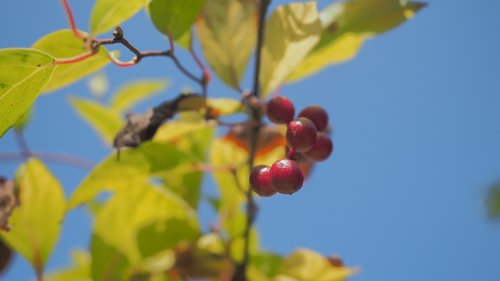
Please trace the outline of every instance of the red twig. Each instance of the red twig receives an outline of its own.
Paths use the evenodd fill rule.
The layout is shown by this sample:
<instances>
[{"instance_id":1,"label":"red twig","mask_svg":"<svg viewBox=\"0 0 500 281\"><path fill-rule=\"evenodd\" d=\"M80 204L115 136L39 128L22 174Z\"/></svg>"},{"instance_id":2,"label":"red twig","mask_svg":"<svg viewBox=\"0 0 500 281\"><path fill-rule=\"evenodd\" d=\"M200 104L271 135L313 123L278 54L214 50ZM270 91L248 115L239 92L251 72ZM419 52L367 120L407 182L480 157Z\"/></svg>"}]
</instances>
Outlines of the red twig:
<instances>
[{"instance_id":1,"label":"red twig","mask_svg":"<svg viewBox=\"0 0 500 281\"><path fill-rule=\"evenodd\" d=\"M85 39L87 37L77 29L74 17L70 6L67 0L61 0L61 2L65 11L71 29L75 36L81 39Z\"/></svg>"},{"instance_id":2,"label":"red twig","mask_svg":"<svg viewBox=\"0 0 500 281\"><path fill-rule=\"evenodd\" d=\"M54 64L68 64L78 62L86 59L96 54L98 52L92 51L85 53L74 57L61 59L56 59L54 62Z\"/></svg>"},{"instance_id":3,"label":"red twig","mask_svg":"<svg viewBox=\"0 0 500 281\"><path fill-rule=\"evenodd\" d=\"M110 53L109 57L112 62L116 65L120 67L127 67L132 66L137 64L137 59L132 59L131 61L125 62L122 61L114 57Z\"/></svg>"}]
</instances>

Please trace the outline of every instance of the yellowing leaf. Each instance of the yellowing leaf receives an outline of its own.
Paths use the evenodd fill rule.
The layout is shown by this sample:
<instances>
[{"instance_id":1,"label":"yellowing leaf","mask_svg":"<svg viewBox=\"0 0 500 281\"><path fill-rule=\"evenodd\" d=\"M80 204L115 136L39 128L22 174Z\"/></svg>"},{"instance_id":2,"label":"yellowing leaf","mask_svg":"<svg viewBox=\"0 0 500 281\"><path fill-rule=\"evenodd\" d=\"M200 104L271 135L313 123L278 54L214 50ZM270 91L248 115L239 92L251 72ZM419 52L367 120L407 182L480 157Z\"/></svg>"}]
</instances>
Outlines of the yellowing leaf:
<instances>
[{"instance_id":1,"label":"yellowing leaf","mask_svg":"<svg viewBox=\"0 0 500 281\"><path fill-rule=\"evenodd\" d=\"M46 53L31 49L2 49L0 52L0 137L22 117L30 107L50 78L55 68L54 59Z\"/></svg>"},{"instance_id":2,"label":"yellowing leaf","mask_svg":"<svg viewBox=\"0 0 500 281\"><path fill-rule=\"evenodd\" d=\"M138 80L124 85L119 89L116 92L113 96L111 102L111 107L116 110L120 112L126 112L137 103L147 98L159 93L165 89L169 85L168 81L162 80Z\"/></svg>"},{"instance_id":3,"label":"yellowing leaf","mask_svg":"<svg viewBox=\"0 0 500 281\"><path fill-rule=\"evenodd\" d=\"M240 88L239 84L243 75L250 56L255 48L256 34L256 5L255 1L242 1L221 0L217 1L208 1L204 8L201 17L196 23L198 37L204 54L209 64L214 70L224 83L238 90Z\"/></svg>"},{"instance_id":4,"label":"yellowing leaf","mask_svg":"<svg viewBox=\"0 0 500 281\"><path fill-rule=\"evenodd\" d=\"M149 14L153 23L158 30L165 35L170 36L175 40L181 38L190 28L203 6L205 0L185 0L181 1L175 0L153 0L149 3L148 10Z\"/></svg>"},{"instance_id":5,"label":"yellowing leaf","mask_svg":"<svg viewBox=\"0 0 500 281\"><path fill-rule=\"evenodd\" d=\"M286 258L282 263L280 271L282 275L280 275L276 278L273 278L273 281L284 281L291 277L290 280L305 281L311 280L320 281L343 281L357 271L350 268L331 265L326 258L313 251L305 249L299 249Z\"/></svg>"},{"instance_id":6,"label":"yellowing leaf","mask_svg":"<svg viewBox=\"0 0 500 281\"><path fill-rule=\"evenodd\" d=\"M88 253L81 250L73 250L72 255L73 264L71 267L60 270L61 271L54 272L45 277L44 276L44 280L49 281L88 281L90 277L90 272L91 258Z\"/></svg>"},{"instance_id":7,"label":"yellowing leaf","mask_svg":"<svg viewBox=\"0 0 500 281\"><path fill-rule=\"evenodd\" d=\"M176 147L157 143L146 143L135 149L127 150L120 152L120 158L114 153L93 169L77 188L68 202L68 209L71 209L81 204L86 203L93 199L95 196L104 191L112 191L119 192L133 187L139 185L143 185L148 182L150 176L173 168L184 162L189 160L185 153L179 151Z\"/></svg>"},{"instance_id":8,"label":"yellowing leaf","mask_svg":"<svg viewBox=\"0 0 500 281\"><path fill-rule=\"evenodd\" d=\"M44 93L53 91L77 81L86 76L104 67L110 62L107 50L101 46L98 53L84 60L68 64L58 65L55 70L50 82L43 88ZM32 48L43 51L58 59L69 58L89 52L84 46L84 42L75 36L71 30L66 29L56 31L45 36L36 42Z\"/></svg>"},{"instance_id":9,"label":"yellowing leaf","mask_svg":"<svg viewBox=\"0 0 500 281\"><path fill-rule=\"evenodd\" d=\"M207 105L209 106L215 111L216 115L230 115L242 110L243 108L241 101L235 99L227 98L211 98L207 99Z\"/></svg>"},{"instance_id":10,"label":"yellowing leaf","mask_svg":"<svg viewBox=\"0 0 500 281\"><path fill-rule=\"evenodd\" d=\"M165 189L145 184L130 187L117 193L101 208L96 216L94 234L101 238L103 242L115 248L124 254L132 264L138 263L144 258L171 247L184 240L191 240L197 235L199 228L195 213L187 204L174 194Z\"/></svg>"},{"instance_id":11,"label":"yellowing leaf","mask_svg":"<svg viewBox=\"0 0 500 281\"><path fill-rule=\"evenodd\" d=\"M120 116L115 110L108 108L97 102L90 100L83 99L75 97L71 97L70 102L71 104L83 119L89 123L109 145L112 142L115 136L120 130L123 126L124 122Z\"/></svg>"},{"instance_id":12,"label":"yellowing leaf","mask_svg":"<svg viewBox=\"0 0 500 281\"><path fill-rule=\"evenodd\" d=\"M118 1L114 0L96 0L90 19L90 30L93 35L98 35L108 31L118 26L133 16L142 9L150 1L146 0L122 0Z\"/></svg>"},{"instance_id":13,"label":"yellowing leaf","mask_svg":"<svg viewBox=\"0 0 500 281\"><path fill-rule=\"evenodd\" d=\"M346 2L334 3L323 10L320 15L323 28L320 41L298 68L288 77L289 82L304 78L321 70L329 65L341 63L351 59L358 53L364 41L373 36L387 31L396 27L410 18L425 5L424 3L403 1L399 0L353 0Z\"/></svg>"},{"instance_id":14,"label":"yellowing leaf","mask_svg":"<svg viewBox=\"0 0 500 281\"><path fill-rule=\"evenodd\" d=\"M41 273L57 241L60 231L65 209L65 200L63 190L58 181L44 165L43 163L36 159L29 159L26 164L19 169L16 176L16 184L19 186L20 206L15 209L9 220L11 227L10 232L0 231L0 234L5 241L32 264L36 272Z\"/></svg>"},{"instance_id":15,"label":"yellowing leaf","mask_svg":"<svg viewBox=\"0 0 500 281\"><path fill-rule=\"evenodd\" d=\"M277 8L271 15L265 29L264 39L261 62L262 68L259 77L261 85L262 95L267 96L271 91L284 82L291 72L299 65L309 52L316 45L320 38L321 28L321 24L316 7L316 2L307 2L305 3L291 3Z\"/></svg>"}]
</instances>

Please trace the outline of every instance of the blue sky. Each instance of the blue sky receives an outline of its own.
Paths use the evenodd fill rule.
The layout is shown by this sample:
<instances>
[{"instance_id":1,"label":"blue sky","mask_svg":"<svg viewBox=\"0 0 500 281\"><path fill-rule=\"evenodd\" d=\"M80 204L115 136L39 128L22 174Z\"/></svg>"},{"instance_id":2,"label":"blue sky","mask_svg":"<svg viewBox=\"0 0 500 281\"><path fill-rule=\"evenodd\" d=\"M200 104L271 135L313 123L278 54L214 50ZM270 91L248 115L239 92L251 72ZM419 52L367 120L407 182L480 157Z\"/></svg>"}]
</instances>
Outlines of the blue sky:
<instances>
[{"instance_id":1,"label":"blue sky","mask_svg":"<svg viewBox=\"0 0 500 281\"><path fill-rule=\"evenodd\" d=\"M331 68L301 82L285 86L282 93L292 99L299 108L312 104L321 104L327 109L335 125L333 157L316 167L313 176L301 191L292 196L277 196L260 201L261 210L257 222L264 248L282 253L288 253L299 247L308 247L325 254L338 254L350 265L361 266L362 272L351 280L362 281L441 281L500 280L500 225L487 219L483 203L489 185L500 178L500 16L500 2L492 0L475 1L442 0L429 1L430 5L412 20L395 30L367 42L358 56L350 62ZM97 162L110 152L88 126L70 109L67 95L89 96L84 81L38 99L33 121L25 133L33 151L58 152L79 155ZM59 1L16 0L2 2L0 12L0 47L28 47L45 34L68 26ZM137 78L168 78L174 83L167 94L173 95L191 82L178 74L170 62L160 59L145 59L139 66L123 69L111 65L106 70L113 90L126 81ZM48 265L48 272L68 263L70 249L87 246L91 221L81 208L69 214L65 223L61 239ZM166 49L166 41L152 26L142 12L123 26L127 37L141 49ZM81 169L48 164L64 185L67 194L71 193L85 174ZM27 263L17 256L11 270L3 279L11 281L31 280L33 274ZM93 1L70 1L75 11L78 25L85 30ZM17 147L12 134L8 133L0 141L0 153L17 151ZM208 90L219 96L235 95L217 79ZM0 174L12 175L18 163L0 162ZM200 210L206 224L213 216L205 204ZM161 100L157 98L135 109L139 112ZM214 188L208 176L205 193L213 193ZM272 1L274 6L289 1ZM188 56L181 55L181 60L190 61ZM318 1L322 6L331 1Z\"/></svg>"}]
</instances>

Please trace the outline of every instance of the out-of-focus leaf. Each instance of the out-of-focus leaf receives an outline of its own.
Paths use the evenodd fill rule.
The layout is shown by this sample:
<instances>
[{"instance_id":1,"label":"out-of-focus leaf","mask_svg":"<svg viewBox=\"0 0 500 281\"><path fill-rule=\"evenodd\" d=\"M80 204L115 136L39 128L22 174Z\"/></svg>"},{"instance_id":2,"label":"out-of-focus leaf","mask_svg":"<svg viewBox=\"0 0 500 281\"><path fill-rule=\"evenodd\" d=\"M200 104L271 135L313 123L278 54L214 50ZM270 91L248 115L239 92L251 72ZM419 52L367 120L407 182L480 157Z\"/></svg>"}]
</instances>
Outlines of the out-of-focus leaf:
<instances>
[{"instance_id":1,"label":"out-of-focus leaf","mask_svg":"<svg viewBox=\"0 0 500 281\"><path fill-rule=\"evenodd\" d=\"M181 38L190 28L203 6L205 0L185 0L181 1L175 0L152 0L149 4L148 9L151 19L156 28L162 33L173 38L175 40Z\"/></svg>"},{"instance_id":2,"label":"out-of-focus leaf","mask_svg":"<svg viewBox=\"0 0 500 281\"><path fill-rule=\"evenodd\" d=\"M115 136L120 130L123 127L124 123L119 114L114 110L94 101L81 98L73 97L69 98L71 104L83 119L88 122L107 143L112 143Z\"/></svg>"},{"instance_id":3,"label":"out-of-focus leaf","mask_svg":"<svg viewBox=\"0 0 500 281\"><path fill-rule=\"evenodd\" d=\"M20 206L15 209L10 219L11 228L10 232L0 231L2 238L17 252L27 259L33 266L36 272L41 273L57 241L64 215L65 200L63 190L56 178L51 173L38 159L29 159L26 164L19 169L16 175L16 183L19 188L19 196Z\"/></svg>"},{"instance_id":4,"label":"out-of-focus leaf","mask_svg":"<svg viewBox=\"0 0 500 281\"><path fill-rule=\"evenodd\" d=\"M244 247L245 242L244 239L244 232L246 227L247 217L244 213L240 211L235 213L230 219L223 220L223 227L227 234L230 241L230 252L233 260L239 262L243 261ZM252 227L250 231L250 237L249 250L250 256L257 252L260 246L260 241L258 233L255 227Z\"/></svg>"},{"instance_id":5,"label":"out-of-focus leaf","mask_svg":"<svg viewBox=\"0 0 500 281\"><path fill-rule=\"evenodd\" d=\"M106 75L105 72L101 71L99 72L98 72L89 79L87 84L92 96L93 96L100 99L101 98L105 95L109 88L109 83Z\"/></svg>"},{"instance_id":6,"label":"out-of-focus leaf","mask_svg":"<svg viewBox=\"0 0 500 281\"><path fill-rule=\"evenodd\" d=\"M5 178L0 176L0 230L9 230L9 219L13 211L19 204L18 191L13 181L10 181Z\"/></svg>"},{"instance_id":7,"label":"out-of-focus leaf","mask_svg":"<svg viewBox=\"0 0 500 281\"><path fill-rule=\"evenodd\" d=\"M283 257L277 254L269 252L260 252L251 257L251 261L252 265L256 267L261 272L265 274L266 276L271 277L278 274L281 264L283 260Z\"/></svg>"},{"instance_id":8,"label":"out-of-focus leaf","mask_svg":"<svg viewBox=\"0 0 500 281\"><path fill-rule=\"evenodd\" d=\"M161 92L169 85L168 81L162 80L138 80L124 85L119 89L115 93L112 98L111 103L111 107L116 110L120 112L125 112L129 110L136 104L141 101Z\"/></svg>"},{"instance_id":9,"label":"out-of-focus leaf","mask_svg":"<svg viewBox=\"0 0 500 281\"><path fill-rule=\"evenodd\" d=\"M236 89L240 88L239 84L243 76L249 58L255 48L256 32L256 1L243 1L221 0L219 1L207 1L200 18L196 22L198 36L204 54L209 64L214 70L224 83Z\"/></svg>"},{"instance_id":10,"label":"out-of-focus leaf","mask_svg":"<svg viewBox=\"0 0 500 281\"><path fill-rule=\"evenodd\" d=\"M98 53L84 60L69 64L57 65L57 66L50 80L43 89L43 92L49 92L53 91L77 81L90 74L106 66L110 62L109 55L105 47L101 46L99 49ZM58 59L69 58L89 52L84 46L84 42L80 39L74 36L71 30L66 29L56 31L45 36L36 42L33 46L33 48L45 52Z\"/></svg>"},{"instance_id":11,"label":"out-of-focus leaf","mask_svg":"<svg viewBox=\"0 0 500 281\"><path fill-rule=\"evenodd\" d=\"M147 143L136 149L121 151L119 160L115 152L93 169L78 187L73 194L68 204L68 209L71 209L79 205L92 200L95 196L104 191L115 191L120 192L138 185L144 185L148 180L151 175L155 175L166 170L173 168L189 159L183 152L172 146L156 143Z\"/></svg>"},{"instance_id":12,"label":"out-of-focus leaf","mask_svg":"<svg viewBox=\"0 0 500 281\"><path fill-rule=\"evenodd\" d=\"M329 65L341 63L351 59L358 53L364 41L369 38L392 29L398 26L407 20L413 17L425 4L420 2L414 2L395 0L368 0L360 1L353 0L345 2L337 2L325 8L320 14L323 28L320 41L298 68L287 79L292 81L304 78L321 70Z\"/></svg>"},{"instance_id":13,"label":"out-of-focus leaf","mask_svg":"<svg viewBox=\"0 0 500 281\"><path fill-rule=\"evenodd\" d=\"M262 51L262 68L259 77L261 84L263 97L267 96L271 91L284 82L292 71L297 67L320 40L321 24L316 6L316 2L310 2L302 3L291 3L277 8L271 15L265 29L264 41Z\"/></svg>"},{"instance_id":14,"label":"out-of-focus leaf","mask_svg":"<svg viewBox=\"0 0 500 281\"><path fill-rule=\"evenodd\" d=\"M500 218L500 183L496 183L498 184L493 185L487 198L487 204L489 216L492 218Z\"/></svg>"},{"instance_id":15,"label":"out-of-focus leaf","mask_svg":"<svg viewBox=\"0 0 500 281\"><path fill-rule=\"evenodd\" d=\"M54 58L45 53L32 49L0 49L0 137L2 137L8 129L12 127L29 109L43 88L49 81L55 69Z\"/></svg>"},{"instance_id":16,"label":"out-of-focus leaf","mask_svg":"<svg viewBox=\"0 0 500 281\"><path fill-rule=\"evenodd\" d=\"M91 263L91 281L118 281L127 280L126 276L126 272L130 265L129 261L125 255L110 243L108 243L102 238L99 235L93 234L91 240L90 249L92 262Z\"/></svg>"},{"instance_id":17,"label":"out-of-focus leaf","mask_svg":"<svg viewBox=\"0 0 500 281\"><path fill-rule=\"evenodd\" d=\"M115 194L101 209L96 216L94 234L101 238L103 242L115 248L126 256L132 265L140 263L142 259L156 254L161 251L171 248L181 241L189 241L196 237L199 231L199 226L194 211L180 198L167 190L146 184L136 186L132 186Z\"/></svg>"},{"instance_id":18,"label":"out-of-focus leaf","mask_svg":"<svg viewBox=\"0 0 500 281\"><path fill-rule=\"evenodd\" d=\"M113 0L96 0L90 19L90 30L93 35L98 35L108 31L120 25L133 16L146 6L149 1L147 0L123 0L119 1Z\"/></svg>"},{"instance_id":19,"label":"out-of-focus leaf","mask_svg":"<svg viewBox=\"0 0 500 281\"><path fill-rule=\"evenodd\" d=\"M81 250L73 250L72 255L73 264L71 267L65 268L59 271L54 272L43 278L48 281L89 281L91 274L90 269L91 263L91 259L90 254Z\"/></svg>"},{"instance_id":20,"label":"out-of-focus leaf","mask_svg":"<svg viewBox=\"0 0 500 281\"><path fill-rule=\"evenodd\" d=\"M212 115L218 116L221 115L228 115L233 114L243 109L241 101L235 99L227 98L210 98L208 99L207 100L207 105L213 110Z\"/></svg>"},{"instance_id":21,"label":"out-of-focus leaf","mask_svg":"<svg viewBox=\"0 0 500 281\"><path fill-rule=\"evenodd\" d=\"M334 266L329 263L328 260L319 254L313 251L305 249L299 249L286 258L282 263L280 271L281 274L294 278L290 280L304 281L308 280L323 281L343 281L350 276L354 274L357 271L351 268ZM289 280L283 277L279 277L273 281Z\"/></svg>"},{"instance_id":22,"label":"out-of-focus leaf","mask_svg":"<svg viewBox=\"0 0 500 281\"><path fill-rule=\"evenodd\" d=\"M192 35L193 37L191 30L188 30L178 38L175 41L178 45L186 49L188 49L191 47L192 43Z\"/></svg>"},{"instance_id":23,"label":"out-of-focus leaf","mask_svg":"<svg viewBox=\"0 0 500 281\"><path fill-rule=\"evenodd\" d=\"M196 208L199 200L203 173L196 167L195 163L205 163L207 155L208 148L214 133L214 128L202 121L194 123L180 120L166 123L159 129L155 137L155 141L171 145L184 152L188 155L189 159L186 159L186 164L179 165L173 169L162 172L160 175L167 187L176 193L189 203L194 208Z\"/></svg>"}]
</instances>

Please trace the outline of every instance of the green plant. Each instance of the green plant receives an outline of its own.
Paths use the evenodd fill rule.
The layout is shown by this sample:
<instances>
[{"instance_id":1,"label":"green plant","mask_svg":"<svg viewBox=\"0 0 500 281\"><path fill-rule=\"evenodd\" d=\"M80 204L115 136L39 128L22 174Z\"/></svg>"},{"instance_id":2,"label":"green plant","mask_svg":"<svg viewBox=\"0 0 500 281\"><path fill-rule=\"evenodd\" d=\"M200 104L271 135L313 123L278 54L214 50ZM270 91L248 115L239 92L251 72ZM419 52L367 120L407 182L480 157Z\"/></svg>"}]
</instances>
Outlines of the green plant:
<instances>
[{"instance_id":1,"label":"green plant","mask_svg":"<svg viewBox=\"0 0 500 281\"><path fill-rule=\"evenodd\" d=\"M25 160L12 180L1 179L0 198L9 198L8 204L1 204L2 240L31 263L39 280L185 280L190 279L239 280L344 280L356 271L310 250L299 250L286 257L260 249L254 224L257 208L251 186L251 170L268 171L270 186L259 178L252 186L258 190L265 186L268 191L256 193L268 196L270 188L289 195L302 187L305 173L298 164L312 165L312 160L322 160L330 155L333 145L328 134L315 132L326 130L327 116L319 109L306 108L296 121L290 121L286 135L283 127L264 124L264 109L268 97L276 94L280 85L304 78L330 65L346 61L353 57L366 39L396 27L423 7L422 3L393 0L357 0L335 3L318 12L315 2L291 3L278 7L266 18L270 1L162 0L97 0L91 15L89 33L77 29L68 1L62 0L71 29L56 31L43 37L28 49L0 49L0 137L13 126ZM115 151L93 168L67 201L58 180L43 163L55 158L31 152L24 143L22 132L32 103L40 94L55 91L103 68L110 63L120 67L131 67L150 57L167 57L197 88L164 101L143 113L128 113L136 103L165 89L166 81L148 80L128 83L115 93L110 104L72 96L69 103ZM89 249L74 253L74 267L46 275L44 268L57 241L65 214L80 205L87 205L94 215L94 226ZM142 9L146 9L152 23L168 39L168 50L141 51L127 39L120 25ZM201 230L196 211L199 204L202 179L205 172L212 173L221 195L210 200L217 214L220 225L207 233ZM194 50L192 41L197 38L210 67L218 78L234 90L237 98L212 98L209 91L211 73ZM241 83L243 73L254 52L255 63L251 91L244 91ZM284 113L268 106L267 116L277 123L287 123L295 115L288 104L286 117L272 115ZM119 60L118 53L107 49L117 44L122 45L136 56L130 61ZM189 53L199 69L195 71L188 69L177 55L181 50ZM244 112L247 119L236 124L226 124L220 117ZM221 136L216 134L215 127L230 126L228 132ZM114 194L103 202L98 195L106 191ZM113 37L102 39L97 37L111 31Z\"/></svg>"}]
</instances>

